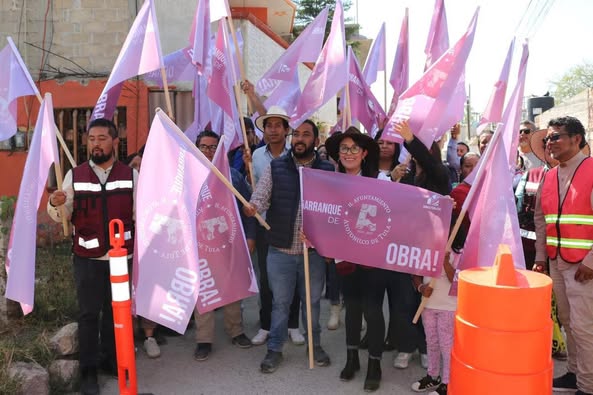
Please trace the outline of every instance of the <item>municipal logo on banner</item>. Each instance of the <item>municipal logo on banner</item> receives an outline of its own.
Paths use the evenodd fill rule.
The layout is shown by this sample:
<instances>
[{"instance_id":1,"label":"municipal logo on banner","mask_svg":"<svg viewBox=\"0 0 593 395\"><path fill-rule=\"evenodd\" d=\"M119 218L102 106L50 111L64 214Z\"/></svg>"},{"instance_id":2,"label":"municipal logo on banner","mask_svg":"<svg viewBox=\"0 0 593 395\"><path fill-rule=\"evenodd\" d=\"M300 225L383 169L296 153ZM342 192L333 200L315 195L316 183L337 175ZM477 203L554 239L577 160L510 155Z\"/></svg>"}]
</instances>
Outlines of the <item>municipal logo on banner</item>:
<instances>
[{"instance_id":1,"label":"municipal logo on banner","mask_svg":"<svg viewBox=\"0 0 593 395\"><path fill-rule=\"evenodd\" d=\"M440 275L449 228L452 205L450 198L416 187L359 176L327 172L306 168L301 170L303 229L308 239L321 255L374 267L432 277Z\"/></svg>"},{"instance_id":2,"label":"municipal logo on banner","mask_svg":"<svg viewBox=\"0 0 593 395\"><path fill-rule=\"evenodd\" d=\"M343 221L343 228L349 238L356 243L362 245L373 245L377 244L388 236L392 228L391 209L387 203L379 197L372 195L363 195L358 197L347 203L347 207Z\"/></svg>"}]
</instances>

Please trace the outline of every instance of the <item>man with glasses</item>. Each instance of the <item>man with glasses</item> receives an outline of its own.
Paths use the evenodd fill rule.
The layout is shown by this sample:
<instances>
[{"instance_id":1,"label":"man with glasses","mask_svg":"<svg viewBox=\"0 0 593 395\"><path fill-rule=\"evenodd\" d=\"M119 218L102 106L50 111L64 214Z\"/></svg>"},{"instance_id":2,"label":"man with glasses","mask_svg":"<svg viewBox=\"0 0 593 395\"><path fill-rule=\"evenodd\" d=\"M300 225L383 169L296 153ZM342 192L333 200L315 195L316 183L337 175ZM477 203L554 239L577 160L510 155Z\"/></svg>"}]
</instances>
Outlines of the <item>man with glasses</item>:
<instances>
[{"instance_id":1,"label":"man with glasses","mask_svg":"<svg viewBox=\"0 0 593 395\"><path fill-rule=\"evenodd\" d=\"M532 151L529 141L530 141L530 134L536 131L536 127L534 123L528 120L525 120L520 123L518 152L523 161L523 171L529 170L533 168L539 167L544 165L544 162L539 159Z\"/></svg>"},{"instance_id":2,"label":"man with glasses","mask_svg":"<svg viewBox=\"0 0 593 395\"><path fill-rule=\"evenodd\" d=\"M214 310L200 315L196 307L194 314L196 325L196 347L194 353L194 359L198 361L205 361L209 356L212 350L212 345L214 338L215 323ZM249 338L244 334L242 318L241 301L239 300L223 307L224 321L225 330L230 337L233 344L240 348L250 348L252 344ZM197 136L196 145L212 163L220 138L214 131L204 130ZM248 218L241 214L241 220L244 230L249 250L251 253L255 248L255 240L256 226L254 218ZM249 199L251 195L248 187L243 176L236 170L231 168L231 180L234 187L245 199ZM240 207L242 205L237 199L237 203Z\"/></svg>"},{"instance_id":3,"label":"man with glasses","mask_svg":"<svg viewBox=\"0 0 593 395\"><path fill-rule=\"evenodd\" d=\"M271 228L266 234L269 245L267 260L267 272L269 283L273 296L270 332L268 342L268 351L260 366L262 373L273 373L282 361L282 349L286 339L290 307L297 285L302 303L302 324L307 329L306 310L304 306L305 300L305 287L303 246L300 234L302 226L302 211L300 203L300 186L299 167L307 167L329 171L334 171L334 167L330 162L320 159L315 149L319 142L318 129L314 122L307 120L292 133L291 149L288 154L272 160L264 170L253 194L249 205L243 208L246 215L253 216L257 212L266 212L266 219ZM309 270L312 313L312 333L305 334L312 337L314 348L314 358L318 366L329 366L330 359L321 346L320 339L321 328L319 322L321 296L325 281L325 260L313 249L309 249Z\"/></svg>"},{"instance_id":4,"label":"man with glasses","mask_svg":"<svg viewBox=\"0 0 593 395\"><path fill-rule=\"evenodd\" d=\"M581 151L586 145L586 135L584 127L577 118L567 116L549 120L547 134L543 142L553 158L560 163L547 172L537 192L535 214L536 236L536 255L534 269L544 271L546 258L549 258L549 270L558 304L559 320L566 330L568 354L568 373L553 380L554 391L569 391L578 394L593 394L593 280L593 167L593 160Z\"/></svg>"}]
</instances>

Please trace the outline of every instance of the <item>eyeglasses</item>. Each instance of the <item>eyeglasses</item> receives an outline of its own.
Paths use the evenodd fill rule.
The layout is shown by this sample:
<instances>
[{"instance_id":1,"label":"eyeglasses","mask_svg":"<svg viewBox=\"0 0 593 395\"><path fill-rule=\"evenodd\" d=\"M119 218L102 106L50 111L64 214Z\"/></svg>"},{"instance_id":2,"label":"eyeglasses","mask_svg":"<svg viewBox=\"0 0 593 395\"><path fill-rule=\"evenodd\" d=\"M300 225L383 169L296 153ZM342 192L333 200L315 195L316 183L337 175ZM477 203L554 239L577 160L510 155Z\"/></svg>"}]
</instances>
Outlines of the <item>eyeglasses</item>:
<instances>
[{"instance_id":1,"label":"eyeglasses","mask_svg":"<svg viewBox=\"0 0 593 395\"><path fill-rule=\"evenodd\" d=\"M347 154L349 153L354 154L358 154L360 151L361 153L361 147L357 146L359 145L354 145L350 147L343 145L341 147L340 145L339 152L342 154Z\"/></svg>"},{"instance_id":2,"label":"eyeglasses","mask_svg":"<svg viewBox=\"0 0 593 395\"><path fill-rule=\"evenodd\" d=\"M531 129L525 128L527 129L520 129L519 133L522 134L529 134L531 133Z\"/></svg>"},{"instance_id":3,"label":"eyeglasses","mask_svg":"<svg viewBox=\"0 0 593 395\"><path fill-rule=\"evenodd\" d=\"M198 147L200 151L204 152L207 151L216 151L217 147L217 145L210 145L200 144Z\"/></svg>"},{"instance_id":4,"label":"eyeglasses","mask_svg":"<svg viewBox=\"0 0 593 395\"><path fill-rule=\"evenodd\" d=\"M558 133L547 136L543 139L543 143L546 144L549 142L557 142L561 137L566 136L571 134L569 133Z\"/></svg>"}]
</instances>

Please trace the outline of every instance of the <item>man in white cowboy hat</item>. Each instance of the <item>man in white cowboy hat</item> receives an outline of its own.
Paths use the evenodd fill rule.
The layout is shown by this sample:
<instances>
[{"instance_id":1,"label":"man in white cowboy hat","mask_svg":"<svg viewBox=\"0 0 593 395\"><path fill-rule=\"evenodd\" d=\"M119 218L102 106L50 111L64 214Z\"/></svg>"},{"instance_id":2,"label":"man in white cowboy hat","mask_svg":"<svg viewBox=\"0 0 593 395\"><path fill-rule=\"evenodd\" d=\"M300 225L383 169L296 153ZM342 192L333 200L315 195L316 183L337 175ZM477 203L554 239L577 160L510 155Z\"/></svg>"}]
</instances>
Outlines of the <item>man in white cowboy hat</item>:
<instances>
[{"instance_id":1,"label":"man in white cowboy hat","mask_svg":"<svg viewBox=\"0 0 593 395\"><path fill-rule=\"evenodd\" d=\"M256 119L256 125L263 133L266 145L255 150L251 159L249 153L243 155L245 164L252 160L254 173L252 176L256 184L272 160L282 156L289 152L286 146L286 138L290 132L289 118L284 110L277 106L272 106L265 114ZM271 326L272 302L272 293L268 284L267 265L268 243L265 236L265 229L258 224L257 228L256 245L260 284L260 323L261 327L258 332L251 340L254 345L261 345L265 343L268 337ZM301 345L306 341L299 330L299 297L296 291L289 314L288 327L289 337L294 344ZM246 166L247 172L250 166Z\"/></svg>"},{"instance_id":2,"label":"man in white cowboy hat","mask_svg":"<svg viewBox=\"0 0 593 395\"><path fill-rule=\"evenodd\" d=\"M535 268L544 267L546 258L549 259L550 272L557 301L560 322L564 327L567 335L568 357L568 373L553 380L554 391L575 391L579 395L593 394L593 213L593 159L582 152L586 145L586 132L579 119L569 116L551 119L544 142L551 155L559 164L546 173L537 193L535 213L536 243Z\"/></svg>"},{"instance_id":3,"label":"man in white cowboy hat","mask_svg":"<svg viewBox=\"0 0 593 395\"><path fill-rule=\"evenodd\" d=\"M243 207L244 214L252 216L257 212L266 212L266 219L272 229L265 234L270 246L267 257L267 272L269 279L269 284L273 294L273 304L267 354L260 366L261 373L273 373L282 362L282 352L287 332L290 306L296 286L304 304L305 298L305 284L303 244L301 240L302 216L300 201L300 181L299 168L306 167L328 171L334 171L334 167L329 161L321 160L315 150L319 140L319 130L313 121L307 120L292 133L291 148L289 153L271 161L263 173L251 198L250 204ZM319 320L321 296L325 281L326 262L314 249L308 249L311 308L312 312L311 319L312 332L306 335L312 337L313 349L314 358L318 366L329 366L330 359L321 346L320 336L321 330ZM307 326L307 316L303 313L303 326ZM271 118L266 119L266 131Z\"/></svg>"}]
</instances>

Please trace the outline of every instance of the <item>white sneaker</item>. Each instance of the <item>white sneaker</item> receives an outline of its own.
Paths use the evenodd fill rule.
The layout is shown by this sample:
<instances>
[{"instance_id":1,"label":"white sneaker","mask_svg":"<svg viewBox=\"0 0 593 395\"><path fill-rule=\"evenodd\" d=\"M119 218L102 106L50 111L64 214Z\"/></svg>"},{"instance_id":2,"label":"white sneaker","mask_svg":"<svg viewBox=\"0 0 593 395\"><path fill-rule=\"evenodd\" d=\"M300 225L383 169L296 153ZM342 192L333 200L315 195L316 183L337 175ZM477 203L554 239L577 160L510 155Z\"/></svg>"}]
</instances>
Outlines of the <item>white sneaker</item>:
<instances>
[{"instance_id":1,"label":"white sneaker","mask_svg":"<svg viewBox=\"0 0 593 395\"><path fill-rule=\"evenodd\" d=\"M341 305L339 304L337 305L331 305L330 313L330 317L327 324L327 329L330 330L337 330L340 324L340 319Z\"/></svg>"},{"instance_id":2,"label":"white sneaker","mask_svg":"<svg viewBox=\"0 0 593 395\"><path fill-rule=\"evenodd\" d=\"M428 358L427 354L420 353L420 360L422 368L427 369L428 367Z\"/></svg>"},{"instance_id":3,"label":"white sneaker","mask_svg":"<svg viewBox=\"0 0 593 395\"><path fill-rule=\"evenodd\" d=\"M144 345L144 349L147 354L149 358L157 358L161 355L160 349L154 337L148 337L144 342L143 347Z\"/></svg>"},{"instance_id":4,"label":"white sneaker","mask_svg":"<svg viewBox=\"0 0 593 395\"><path fill-rule=\"evenodd\" d=\"M402 369L406 369L407 368L412 357L412 354L410 353L399 352L394 359L393 366L396 368Z\"/></svg>"},{"instance_id":5,"label":"white sneaker","mask_svg":"<svg viewBox=\"0 0 593 395\"><path fill-rule=\"evenodd\" d=\"M303 335L301 333L298 328L290 328L288 329L289 335L289 337L292 343L296 345L304 345L305 343L305 339Z\"/></svg>"},{"instance_id":6,"label":"white sneaker","mask_svg":"<svg viewBox=\"0 0 593 395\"><path fill-rule=\"evenodd\" d=\"M258 345L263 345L267 340L269 333L269 331L263 329L259 329L258 333L251 339L252 344L257 346Z\"/></svg>"}]
</instances>

